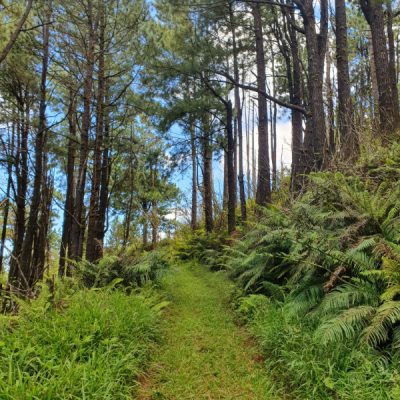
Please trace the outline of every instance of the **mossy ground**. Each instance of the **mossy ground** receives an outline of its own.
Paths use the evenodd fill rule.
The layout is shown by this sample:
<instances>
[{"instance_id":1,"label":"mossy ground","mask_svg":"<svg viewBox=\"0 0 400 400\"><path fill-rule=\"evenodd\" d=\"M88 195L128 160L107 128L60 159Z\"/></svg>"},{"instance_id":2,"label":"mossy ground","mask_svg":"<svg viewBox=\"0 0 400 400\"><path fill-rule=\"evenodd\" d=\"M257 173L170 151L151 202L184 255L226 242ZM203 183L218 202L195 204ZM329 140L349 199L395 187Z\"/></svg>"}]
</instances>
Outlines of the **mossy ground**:
<instances>
[{"instance_id":1,"label":"mossy ground","mask_svg":"<svg viewBox=\"0 0 400 400\"><path fill-rule=\"evenodd\" d=\"M279 398L270 379L263 368L263 360L257 348L246 331L235 324L233 314L228 305L232 291L232 285L222 273L212 273L202 266L184 264L176 267L166 278L163 285L171 304L169 312L164 315L163 329L164 337L158 351L154 354L153 361L147 374L143 376L137 399L144 400L154 400L159 399L178 400L225 399L229 400L240 399L259 400Z\"/></svg>"}]
</instances>

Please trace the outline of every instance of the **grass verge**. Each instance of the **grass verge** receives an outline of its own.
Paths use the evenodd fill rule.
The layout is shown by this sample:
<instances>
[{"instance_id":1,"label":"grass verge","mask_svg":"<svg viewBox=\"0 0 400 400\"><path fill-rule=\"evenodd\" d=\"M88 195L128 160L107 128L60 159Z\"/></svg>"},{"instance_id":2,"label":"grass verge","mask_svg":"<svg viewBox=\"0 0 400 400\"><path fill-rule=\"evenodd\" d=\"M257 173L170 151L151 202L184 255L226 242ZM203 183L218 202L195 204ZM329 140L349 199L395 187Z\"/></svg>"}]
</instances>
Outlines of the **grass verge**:
<instances>
[{"instance_id":1,"label":"grass verge","mask_svg":"<svg viewBox=\"0 0 400 400\"><path fill-rule=\"evenodd\" d=\"M136 385L136 377L141 373L157 335L158 308L154 297L142 295L128 295L121 291L101 289L102 290L81 290L56 304L48 299L45 293L30 305L22 305L18 317L3 317L0 329L0 398L6 400L38 399L42 400L71 399L128 399Z\"/></svg>"}]
</instances>

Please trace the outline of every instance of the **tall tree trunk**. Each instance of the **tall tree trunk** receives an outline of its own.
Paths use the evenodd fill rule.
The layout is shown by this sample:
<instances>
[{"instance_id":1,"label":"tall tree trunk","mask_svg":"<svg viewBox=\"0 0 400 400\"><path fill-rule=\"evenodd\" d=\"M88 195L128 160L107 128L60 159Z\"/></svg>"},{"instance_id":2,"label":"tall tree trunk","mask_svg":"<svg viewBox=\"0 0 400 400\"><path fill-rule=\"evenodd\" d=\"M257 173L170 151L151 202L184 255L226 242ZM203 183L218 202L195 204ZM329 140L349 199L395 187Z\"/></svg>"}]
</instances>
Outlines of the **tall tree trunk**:
<instances>
[{"instance_id":1,"label":"tall tree trunk","mask_svg":"<svg viewBox=\"0 0 400 400\"><path fill-rule=\"evenodd\" d=\"M71 245L71 259L78 260L82 254L85 228L85 208L84 201L86 181L88 156L89 150L89 134L91 126L91 107L93 84L93 74L95 55L95 40L96 36L95 29L95 25L92 0L88 0L87 5L87 19L88 37L86 55L86 62L84 74L83 89L83 108L81 132L80 144L79 165L76 188L73 223L71 233L72 240Z\"/></svg>"},{"instance_id":2,"label":"tall tree trunk","mask_svg":"<svg viewBox=\"0 0 400 400\"><path fill-rule=\"evenodd\" d=\"M277 138L276 132L277 114L277 106L275 102L274 103L270 102L271 130L270 128L271 134L271 150L272 172L272 190L275 191L277 190L277 142L276 144ZM271 49L272 57L271 56L272 64L272 88L273 96L275 96L276 89L275 76L275 62L273 53L273 49Z\"/></svg>"},{"instance_id":3,"label":"tall tree trunk","mask_svg":"<svg viewBox=\"0 0 400 400\"><path fill-rule=\"evenodd\" d=\"M301 11L303 19L307 46L308 70L309 109L310 115L307 121L308 126L305 133L304 142L304 158L303 172L314 170L321 170L324 165L324 149L326 128L323 95L323 78L327 36L328 22L328 17L327 0L321 0L320 9L320 28L317 34L313 0L304 0Z\"/></svg>"},{"instance_id":4,"label":"tall tree trunk","mask_svg":"<svg viewBox=\"0 0 400 400\"><path fill-rule=\"evenodd\" d=\"M111 160L111 143L112 141L110 137L110 111L108 106L106 106L103 111L104 115L104 131L102 159L101 171L99 205L99 217L96 229L96 241L100 244L96 248L98 252L96 256L98 260L103 257L104 238L108 227L107 221L107 214L109 202L109 184L111 173L111 169L112 165ZM106 80L105 85L105 103L109 104L109 87Z\"/></svg>"},{"instance_id":5,"label":"tall tree trunk","mask_svg":"<svg viewBox=\"0 0 400 400\"><path fill-rule=\"evenodd\" d=\"M249 107L250 105L248 103L247 107L244 108L245 112L246 130L246 169L247 191L247 198L250 199L251 197L251 180L250 159L250 111Z\"/></svg>"},{"instance_id":6,"label":"tall tree trunk","mask_svg":"<svg viewBox=\"0 0 400 400\"><path fill-rule=\"evenodd\" d=\"M271 201L271 190L270 169L269 156L268 133L268 125L267 102L266 98L260 92L266 92L266 72L265 57L263 39L263 33L260 4L258 3L252 5L252 11L254 23L256 46L257 78L257 87L259 91L258 96L258 175L257 184L256 203L259 205L265 205Z\"/></svg>"},{"instance_id":7,"label":"tall tree trunk","mask_svg":"<svg viewBox=\"0 0 400 400\"><path fill-rule=\"evenodd\" d=\"M372 42L376 72L379 97L379 105L380 127L381 133L383 140L387 140L394 130L398 128L400 121L398 103L398 98L397 87L394 92L393 83L390 74L389 58L386 39L385 30L384 12L382 2L371 0L360 0L361 9L370 27L371 31Z\"/></svg>"},{"instance_id":8,"label":"tall tree trunk","mask_svg":"<svg viewBox=\"0 0 400 400\"><path fill-rule=\"evenodd\" d=\"M242 222L245 222L247 217L246 210L246 203L244 183L243 151L243 123L242 119L243 113L240 96L239 87L235 84L234 91L235 109L237 128L237 134L239 147L238 150L238 175L239 191L241 214ZM232 5L229 6L230 17L230 24L232 39L233 60L234 78L236 82L240 82L238 55L238 51L236 39L236 30Z\"/></svg>"},{"instance_id":9,"label":"tall tree trunk","mask_svg":"<svg viewBox=\"0 0 400 400\"><path fill-rule=\"evenodd\" d=\"M67 148L67 164L66 169L67 181L66 196L64 206L64 217L63 222L61 243L59 257L59 276L61 277L65 275L71 276L71 271L69 267L66 271L66 256L70 253L71 247L71 233L74 209L74 197L75 183L74 174L76 150L76 134L77 130L76 111L77 104L76 99L76 95L72 89L70 89L69 98L68 118L69 128L69 134Z\"/></svg>"},{"instance_id":10,"label":"tall tree trunk","mask_svg":"<svg viewBox=\"0 0 400 400\"><path fill-rule=\"evenodd\" d=\"M234 160L235 144L234 140L232 123L233 117L233 111L232 104L229 99L226 103L226 128L228 149L227 150L227 168L228 190L228 234L234 232L236 225L236 218L235 214L236 202L236 177L234 165Z\"/></svg>"},{"instance_id":11,"label":"tall tree trunk","mask_svg":"<svg viewBox=\"0 0 400 400\"><path fill-rule=\"evenodd\" d=\"M205 228L208 233L212 232L214 223L213 220L213 202L212 171L212 158L211 135L211 129L208 117L206 114L203 118L202 124L203 132L201 140L202 142L203 164L203 205L205 221Z\"/></svg>"},{"instance_id":12,"label":"tall tree trunk","mask_svg":"<svg viewBox=\"0 0 400 400\"><path fill-rule=\"evenodd\" d=\"M288 79L290 91L290 99L292 104L298 105L302 105L302 98L303 94L302 85L302 78L298 39L296 30L292 22L294 19L294 12L284 7L281 8L285 16L285 20L288 32L288 39L291 57L287 58ZM300 187L299 175L304 168L302 166L303 126L303 115L298 110L291 110L292 141L291 189L292 192L297 192ZM288 68L291 63L292 68Z\"/></svg>"},{"instance_id":13,"label":"tall tree trunk","mask_svg":"<svg viewBox=\"0 0 400 400\"><path fill-rule=\"evenodd\" d=\"M336 145L334 124L335 122L333 94L333 89L331 77L331 56L329 50L326 53L326 72L325 76L326 84L326 98L327 104L328 116L327 123L328 121L327 134L327 141L328 145L327 148L330 160L334 157Z\"/></svg>"},{"instance_id":14,"label":"tall tree trunk","mask_svg":"<svg viewBox=\"0 0 400 400\"><path fill-rule=\"evenodd\" d=\"M102 249L103 243L99 243L98 233L100 221L100 216L99 211L102 165L103 129L104 131L104 111L105 79L105 18L103 6L103 2L100 0L99 13L99 18L100 22L99 29L98 73L97 103L96 108L96 135L94 153L92 184L89 209L88 231L87 235L86 252L86 259L90 262L94 262L98 261L102 254Z\"/></svg>"},{"instance_id":15,"label":"tall tree trunk","mask_svg":"<svg viewBox=\"0 0 400 400\"><path fill-rule=\"evenodd\" d=\"M251 131L252 137L252 186L253 198L257 197L256 196L257 186L257 172L256 174L257 166L256 160L255 139L255 105L252 101L252 133Z\"/></svg>"},{"instance_id":16,"label":"tall tree trunk","mask_svg":"<svg viewBox=\"0 0 400 400\"><path fill-rule=\"evenodd\" d=\"M9 282L13 285L18 285L20 281L28 279L21 273L21 252L24 238L25 230L26 197L28 181L28 135L30 127L30 95L26 91L24 100L21 105L20 116L18 127L18 134L17 155L15 161L15 166L17 181L17 191L15 199L16 206L15 217L15 223L13 245L13 250L11 256L9 276Z\"/></svg>"},{"instance_id":17,"label":"tall tree trunk","mask_svg":"<svg viewBox=\"0 0 400 400\"><path fill-rule=\"evenodd\" d=\"M21 271L24 276L28 278L28 283L32 284L32 281L29 282L29 277L35 274L32 267L38 267L32 265L32 252L34 235L37 228L38 220L38 215L40 206L43 174L43 150L45 146L46 136L46 101L47 91L46 87L49 56L50 21L52 12L50 3L47 7L45 24L43 26L43 49L41 77L38 130L35 142L35 167L32 198L30 208L30 212L21 253ZM21 280L19 283L24 290L31 289L26 286L27 280Z\"/></svg>"},{"instance_id":18,"label":"tall tree trunk","mask_svg":"<svg viewBox=\"0 0 400 400\"><path fill-rule=\"evenodd\" d=\"M193 231L197 229L197 153L196 148L195 125L191 121L189 128L190 132L191 150L192 175L192 182L191 205L191 227Z\"/></svg>"},{"instance_id":19,"label":"tall tree trunk","mask_svg":"<svg viewBox=\"0 0 400 400\"><path fill-rule=\"evenodd\" d=\"M370 71L371 91L372 98L371 99L371 115L372 125L374 129L378 129L380 124L379 107L379 99L378 82L375 63L375 59L373 47L372 42L372 36L370 30L368 33L368 40L369 44L368 48L369 54Z\"/></svg>"},{"instance_id":20,"label":"tall tree trunk","mask_svg":"<svg viewBox=\"0 0 400 400\"><path fill-rule=\"evenodd\" d=\"M359 146L357 136L352 122L353 108L350 87L350 80L348 58L347 29L347 24L346 5L345 0L335 0L336 45L336 51L337 73L338 77L337 81L338 89L338 130L340 142L340 155L343 160L353 160L357 155L359 151Z\"/></svg>"},{"instance_id":21,"label":"tall tree trunk","mask_svg":"<svg viewBox=\"0 0 400 400\"><path fill-rule=\"evenodd\" d=\"M154 200L152 200L152 216L151 220L152 234L152 250L156 249L158 238L158 223L157 206L157 202Z\"/></svg>"},{"instance_id":22,"label":"tall tree trunk","mask_svg":"<svg viewBox=\"0 0 400 400\"><path fill-rule=\"evenodd\" d=\"M394 17L392 7L392 2L387 0L387 36L388 40L389 60L389 72L392 89L394 106L398 111L399 107L399 102L397 86L396 56L395 43L394 39L393 24L393 19Z\"/></svg>"},{"instance_id":23,"label":"tall tree trunk","mask_svg":"<svg viewBox=\"0 0 400 400\"><path fill-rule=\"evenodd\" d=\"M29 277L29 286L33 287L37 282L43 278L46 262L46 253L48 249L48 234L50 226L50 218L53 189L53 182L51 178L46 175L48 175L47 168L48 158L46 149L44 149L43 160L43 168L42 187L40 207L40 212L38 218L38 225L34 237L32 260L32 266L31 273Z\"/></svg>"},{"instance_id":24,"label":"tall tree trunk","mask_svg":"<svg viewBox=\"0 0 400 400\"><path fill-rule=\"evenodd\" d=\"M146 200L144 200L142 201L143 219L143 233L142 231L143 239L143 247L146 249L148 245L148 205Z\"/></svg>"},{"instance_id":25,"label":"tall tree trunk","mask_svg":"<svg viewBox=\"0 0 400 400\"><path fill-rule=\"evenodd\" d=\"M228 185L228 155L227 150L224 149L223 154L223 191L222 208L224 215L225 216L227 212L228 204L228 196L229 198L228 190L229 192ZM225 134L227 138L227 136L226 129L225 130Z\"/></svg>"},{"instance_id":26,"label":"tall tree trunk","mask_svg":"<svg viewBox=\"0 0 400 400\"><path fill-rule=\"evenodd\" d=\"M4 204L3 223L1 236L0 247L0 273L4 272L3 271L3 264L5 244L7 235L8 219L10 207L10 198L11 186L13 182L12 175L12 159L14 156L15 131L15 130L16 123L14 120L12 123L11 134L10 147L7 156L8 161L7 168L7 179L6 194Z\"/></svg>"}]
</instances>

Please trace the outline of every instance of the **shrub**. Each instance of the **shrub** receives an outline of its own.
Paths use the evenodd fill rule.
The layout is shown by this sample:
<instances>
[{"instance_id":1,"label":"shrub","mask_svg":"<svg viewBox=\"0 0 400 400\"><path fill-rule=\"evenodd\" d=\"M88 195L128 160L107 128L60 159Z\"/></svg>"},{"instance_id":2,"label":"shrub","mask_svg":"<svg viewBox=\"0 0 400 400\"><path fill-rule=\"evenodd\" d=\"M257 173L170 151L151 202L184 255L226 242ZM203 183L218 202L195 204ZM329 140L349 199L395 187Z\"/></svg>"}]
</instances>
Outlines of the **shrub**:
<instances>
[{"instance_id":1,"label":"shrub","mask_svg":"<svg viewBox=\"0 0 400 400\"><path fill-rule=\"evenodd\" d=\"M0 331L1 335L0 348L0 399L22 399L127 399L135 386L135 379L141 371L154 341L157 337L157 320L160 300L143 294L128 295L120 291L112 291L104 289L88 290L80 290L66 298L63 304L58 303L56 308L53 303L48 301L49 294L44 288L39 299L30 304L21 303L19 316L4 318Z\"/></svg>"}]
</instances>

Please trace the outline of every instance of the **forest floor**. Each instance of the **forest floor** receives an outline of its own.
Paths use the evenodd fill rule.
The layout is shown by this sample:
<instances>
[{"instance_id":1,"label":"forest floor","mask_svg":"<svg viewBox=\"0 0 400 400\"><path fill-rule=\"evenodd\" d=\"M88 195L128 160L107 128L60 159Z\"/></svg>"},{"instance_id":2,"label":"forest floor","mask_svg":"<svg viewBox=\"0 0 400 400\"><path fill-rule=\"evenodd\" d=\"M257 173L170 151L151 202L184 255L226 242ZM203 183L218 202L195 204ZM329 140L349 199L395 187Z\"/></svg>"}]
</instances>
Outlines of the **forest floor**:
<instances>
[{"instance_id":1,"label":"forest floor","mask_svg":"<svg viewBox=\"0 0 400 400\"><path fill-rule=\"evenodd\" d=\"M176 267L164 280L163 286L171 303L169 310L164 316L165 320L162 323L163 339L155 353L149 369L142 377L136 400L190 400L213 399L273 400L281 398L276 393L272 382L263 366L263 359L259 350L245 329L234 323L234 315L230 307L230 298L232 291L232 283L221 273L214 273L199 265L185 264Z\"/></svg>"}]
</instances>

